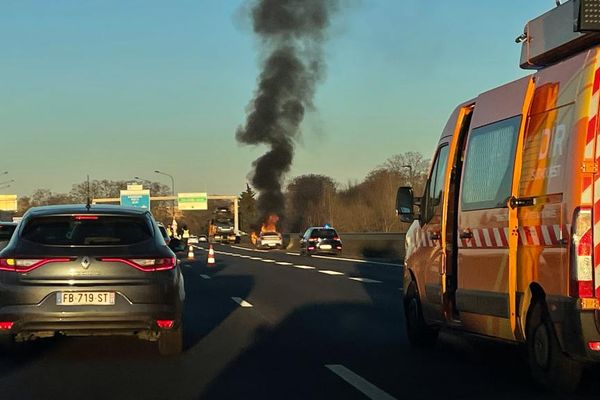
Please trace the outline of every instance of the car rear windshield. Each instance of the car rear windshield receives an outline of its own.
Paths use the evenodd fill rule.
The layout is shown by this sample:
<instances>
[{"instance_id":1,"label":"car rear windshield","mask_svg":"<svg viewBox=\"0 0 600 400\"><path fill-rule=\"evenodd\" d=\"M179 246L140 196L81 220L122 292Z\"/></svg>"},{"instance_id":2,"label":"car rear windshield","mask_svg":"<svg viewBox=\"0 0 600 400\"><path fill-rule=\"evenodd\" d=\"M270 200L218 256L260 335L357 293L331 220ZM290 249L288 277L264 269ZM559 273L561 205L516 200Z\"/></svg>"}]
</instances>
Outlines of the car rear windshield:
<instances>
[{"instance_id":1,"label":"car rear windshield","mask_svg":"<svg viewBox=\"0 0 600 400\"><path fill-rule=\"evenodd\" d=\"M16 225L0 225L0 241L9 241L12 236L12 235L16 228Z\"/></svg>"},{"instance_id":2,"label":"car rear windshield","mask_svg":"<svg viewBox=\"0 0 600 400\"><path fill-rule=\"evenodd\" d=\"M70 246L130 245L144 241L152 237L152 233L149 224L145 218L141 217L117 216L58 216L40 217L29 220L23 230L22 239L46 245Z\"/></svg>"},{"instance_id":3,"label":"car rear windshield","mask_svg":"<svg viewBox=\"0 0 600 400\"><path fill-rule=\"evenodd\" d=\"M280 234L276 232L265 232L261 234L263 236L261 237L275 238L279 238L280 236Z\"/></svg>"},{"instance_id":4,"label":"car rear windshield","mask_svg":"<svg viewBox=\"0 0 600 400\"><path fill-rule=\"evenodd\" d=\"M333 229L316 229L312 231L311 237L316 238L320 238L333 239L333 238L338 236L336 231Z\"/></svg>"}]
</instances>

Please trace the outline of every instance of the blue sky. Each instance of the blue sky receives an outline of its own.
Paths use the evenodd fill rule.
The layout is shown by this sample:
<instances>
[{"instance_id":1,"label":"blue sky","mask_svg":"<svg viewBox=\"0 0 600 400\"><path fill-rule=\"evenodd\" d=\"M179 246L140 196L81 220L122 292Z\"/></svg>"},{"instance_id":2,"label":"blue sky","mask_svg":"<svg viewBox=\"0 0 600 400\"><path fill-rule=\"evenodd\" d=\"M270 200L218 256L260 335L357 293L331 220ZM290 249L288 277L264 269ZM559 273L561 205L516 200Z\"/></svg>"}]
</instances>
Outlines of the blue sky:
<instances>
[{"instance_id":1,"label":"blue sky","mask_svg":"<svg viewBox=\"0 0 600 400\"><path fill-rule=\"evenodd\" d=\"M252 97L259 65L257 41L240 9L244 0L0 0L0 136L2 140L0 170L9 170L16 183L1 193L30 194L36 187L68 192L72 183L84 181L86 174L98 179L128 179L134 176L162 180L151 171L160 169L175 175L177 191L205 191L228 194L243 191L252 161L266 149L237 145L234 136L237 126L244 122L246 107ZM553 0L514 0L492 1L469 0L346 0L347 6L336 16L326 47L327 79L319 86L315 100L318 110L306 118L291 175L322 172L342 183L358 180L395 153L418 150L429 157L450 112L456 104L488 89L526 74L518 68L520 47L514 43L526 21L555 6Z\"/></svg>"}]
</instances>

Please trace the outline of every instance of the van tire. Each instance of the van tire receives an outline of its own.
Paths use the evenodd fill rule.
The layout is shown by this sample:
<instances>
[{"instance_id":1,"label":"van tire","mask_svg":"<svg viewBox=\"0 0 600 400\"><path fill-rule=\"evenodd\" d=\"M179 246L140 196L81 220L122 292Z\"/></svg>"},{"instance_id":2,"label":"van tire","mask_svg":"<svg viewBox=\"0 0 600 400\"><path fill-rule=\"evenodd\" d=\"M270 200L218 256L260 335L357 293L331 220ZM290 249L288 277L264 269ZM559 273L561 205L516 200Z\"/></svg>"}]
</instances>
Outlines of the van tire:
<instances>
[{"instance_id":1,"label":"van tire","mask_svg":"<svg viewBox=\"0 0 600 400\"><path fill-rule=\"evenodd\" d=\"M178 328L171 330L163 330L160 334L158 341L158 345L159 353L164 356L177 355L181 353L183 349L183 333L182 324Z\"/></svg>"},{"instance_id":2,"label":"van tire","mask_svg":"<svg viewBox=\"0 0 600 400\"><path fill-rule=\"evenodd\" d=\"M527 325L527 337L526 341L529 365L533 379L541 386L559 392L574 392L578 387L581 380L583 368L582 364L563 353L556 335L555 330L544 303L539 301L531 309Z\"/></svg>"},{"instance_id":3,"label":"van tire","mask_svg":"<svg viewBox=\"0 0 600 400\"><path fill-rule=\"evenodd\" d=\"M439 334L439 330L427 325L424 319L419 296L414 284L411 284L405 297L404 302L406 331L409 342L412 346L420 348L427 348L435 346Z\"/></svg>"}]
</instances>

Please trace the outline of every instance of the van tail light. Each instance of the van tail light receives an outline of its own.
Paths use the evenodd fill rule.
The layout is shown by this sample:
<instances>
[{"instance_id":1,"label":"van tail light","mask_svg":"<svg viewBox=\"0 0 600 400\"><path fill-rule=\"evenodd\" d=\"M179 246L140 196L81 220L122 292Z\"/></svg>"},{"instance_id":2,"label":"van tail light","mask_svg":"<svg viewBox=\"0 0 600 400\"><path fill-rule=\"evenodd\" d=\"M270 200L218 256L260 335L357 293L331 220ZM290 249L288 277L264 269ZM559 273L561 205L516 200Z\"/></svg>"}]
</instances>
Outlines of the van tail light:
<instances>
[{"instance_id":1,"label":"van tail light","mask_svg":"<svg viewBox=\"0 0 600 400\"><path fill-rule=\"evenodd\" d=\"M32 259L24 259L2 258L0 261L0 270L7 271L23 273L29 272L47 264L54 263L69 262L73 260L70 258L54 258Z\"/></svg>"},{"instance_id":2,"label":"van tail light","mask_svg":"<svg viewBox=\"0 0 600 400\"><path fill-rule=\"evenodd\" d=\"M152 258L146 259L136 259L114 258L101 258L100 261L105 262L115 262L122 263L137 269L141 271L147 272L151 272L169 270L174 268L176 264L176 258L173 257L169 258L160 258L156 259Z\"/></svg>"},{"instance_id":3,"label":"van tail light","mask_svg":"<svg viewBox=\"0 0 600 400\"><path fill-rule=\"evenodd\" d=\"M590 298L594 297L593 258L592 212L590 208L580 208L575 211L574 215L571 239L571 267L570 272L571 276L570 283L570 296L580 298Z\"/></svg>"}]
</instances>

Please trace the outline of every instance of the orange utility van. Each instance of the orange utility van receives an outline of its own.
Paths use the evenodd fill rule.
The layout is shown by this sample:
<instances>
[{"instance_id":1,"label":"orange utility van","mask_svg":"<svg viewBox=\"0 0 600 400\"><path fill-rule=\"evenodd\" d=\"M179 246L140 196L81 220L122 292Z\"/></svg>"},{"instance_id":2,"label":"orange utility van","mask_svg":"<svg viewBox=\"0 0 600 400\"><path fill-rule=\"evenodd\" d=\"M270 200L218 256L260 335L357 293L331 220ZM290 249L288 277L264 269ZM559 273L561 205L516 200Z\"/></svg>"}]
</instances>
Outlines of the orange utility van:
<instances>
[{"instance_id":1,"label":"orange utility van","mask_svg":"<svg viewBox=\"0 0 600 400\"><path fill-rule=\"evenodd\" d=\"M440 328L450 328L495 339L525 344L533 377L540 383L561 390L571 390L577 387L585 363L600 363L600 131L599 127L600 71L600 0L567 2L528 23L518 41L522 42L521 68L538 70L531 75L483 93L457 107L444 128L433 158L428 180L422 198L413 198L412 188L399 188L396 209L403 221L412 223L406 237L404 292L407 333L412 345L424 346L434 344Z\"/></svg>"}]
</instances>

